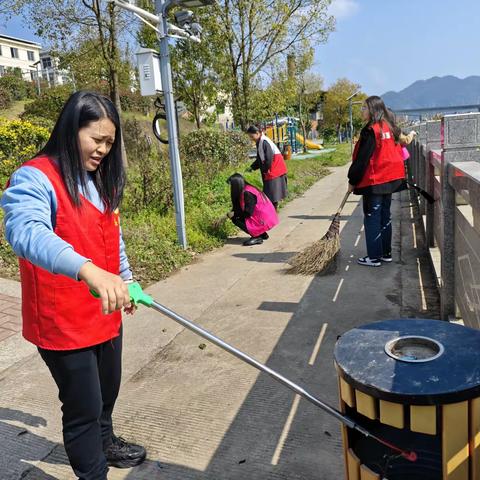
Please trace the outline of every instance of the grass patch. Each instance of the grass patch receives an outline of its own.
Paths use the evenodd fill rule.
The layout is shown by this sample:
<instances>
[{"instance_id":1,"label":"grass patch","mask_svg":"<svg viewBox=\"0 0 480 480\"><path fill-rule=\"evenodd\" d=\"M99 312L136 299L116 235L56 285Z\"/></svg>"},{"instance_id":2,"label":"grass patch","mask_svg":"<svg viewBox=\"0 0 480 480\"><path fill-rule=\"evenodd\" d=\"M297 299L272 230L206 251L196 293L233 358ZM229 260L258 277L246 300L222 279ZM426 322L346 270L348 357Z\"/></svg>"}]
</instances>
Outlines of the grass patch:
<instances>
[{"instance_id":1,"label":"grass patch","mask_svg":"<svg viewBox=\"0 0 480 480\"><path fill-rule=\"evenodd\" d=\"M351 159L351 148L349 143L342 143L344 144L325 145L325 149L335 149L334 151L325 153L319 153L318 155L310 157L311 160L319 161L322 165L332 167L337 167L346 165ZM297 158L298 161L304 161L300 158Z\"/></svg>"},{"instance_id":2,"label":"grass patch","mask_svg":"<svg viewBox=\"0 0 480 480\"><path fill-rule=\"evenodd\" d=\"M12 120L19 119L21 114L24 112L25 106L28 103L34 100L21 100L19 101L14 101L11 106L7 109L0 110L0 117L6 118L8 120Z\"/></svg>"}]
</instances>

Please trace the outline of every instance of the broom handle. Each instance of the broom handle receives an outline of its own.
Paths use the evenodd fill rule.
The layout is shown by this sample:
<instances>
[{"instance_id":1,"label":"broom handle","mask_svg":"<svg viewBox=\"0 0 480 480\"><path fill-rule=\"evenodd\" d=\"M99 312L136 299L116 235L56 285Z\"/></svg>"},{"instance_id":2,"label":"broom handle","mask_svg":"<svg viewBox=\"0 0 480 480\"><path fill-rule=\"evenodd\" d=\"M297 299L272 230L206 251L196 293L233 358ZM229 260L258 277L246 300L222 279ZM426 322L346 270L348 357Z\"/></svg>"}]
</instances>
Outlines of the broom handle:
<instances>
[{"instance_id":1,"label":"broom handle","mask_svg":"<svg viewBox=\"0 0 480 480\"><path fill-rule=\"evenodd\" d=\"M349 197L351 192L349 192L347 191L337 212L337 215L341 214L342 211Z\"/></svg>"}]
</instances>

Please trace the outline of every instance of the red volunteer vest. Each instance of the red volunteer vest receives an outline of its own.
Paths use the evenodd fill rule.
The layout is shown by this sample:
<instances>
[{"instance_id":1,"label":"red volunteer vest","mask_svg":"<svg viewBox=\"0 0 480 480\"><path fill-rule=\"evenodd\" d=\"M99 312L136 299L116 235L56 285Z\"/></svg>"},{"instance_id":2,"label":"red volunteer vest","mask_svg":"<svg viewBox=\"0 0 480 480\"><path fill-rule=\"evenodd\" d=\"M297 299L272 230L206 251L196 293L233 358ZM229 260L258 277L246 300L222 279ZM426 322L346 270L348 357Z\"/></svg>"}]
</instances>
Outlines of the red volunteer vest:
<instances>
[{"instance_id":1,"label":"red volunteer vest","mask_svg":"<svg viewBox=\"0 0 480 480\"><path fill-rule=\"evenodd\" d=\"M372 124L372 128L375 135L376 147L365 173L360 183L355 186L355 188L362 188L375 185L378 185L405 178L405 170L403 157L399 145L395 143L394 137L388 125L384 122L381 127L379 123ZM357 154L360 142L357 142L353 155L353 161L355 161Z\"/></svg>"},{"instance_id":2,"label":"red volunteer vest","mask_svg":"<svg viewBox=\"0 0 480 480\"><path fill-rule=\"evenodd\" d=\"M260 159L263 163L265 161L263 149L263 142L268 142L273 150L274 155L270 169L266 173L262 173L263 180L271 180L286 174L287 172L287 167L283 156L276 145L270 138L263 134L259 141L258 146L258 151Z\"/></svg>"},{"instance_id":3,"label":"red volunteer vest","mask_svg":"<svg viewBox=\"0 0 480 480\"><path fill-rule=\"evenodd\" d=\"M53 274L24 259L19 259L22 289L23 337L41 348L53 350L70 350L84 348L107 341L119 335L121 320L121 311L106 316L102 313L100 301L91 295L85 283L73 280L65 276ZM119 274L119 213L101 212L91 203L83 197L81 207L76 207L71 201L57 165L54 161L46 157L39 157L23 164L38 169L46 175L54 189L57 201L56 219L54 231L58 236L70 244L77 253L91 259L95 265L114 274Z\"/></svg>"}]
</instances>

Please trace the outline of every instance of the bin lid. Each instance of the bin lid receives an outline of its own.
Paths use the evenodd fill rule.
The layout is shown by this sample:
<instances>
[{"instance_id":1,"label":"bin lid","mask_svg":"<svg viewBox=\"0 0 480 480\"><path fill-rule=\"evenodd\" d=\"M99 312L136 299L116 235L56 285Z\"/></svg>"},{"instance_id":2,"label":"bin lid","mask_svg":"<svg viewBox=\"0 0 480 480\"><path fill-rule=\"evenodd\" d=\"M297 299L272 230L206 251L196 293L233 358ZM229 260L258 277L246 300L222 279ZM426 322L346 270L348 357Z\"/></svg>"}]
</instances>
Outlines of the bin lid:
<instances>
[{"instance_id":1,"label":"bin lid","mask_svg":"<svg viewBox=\"0 0 480 480\"><path fill-rule=\"evenodd\" d=\"M334 354L337 369L341 377L356 389L377 398L398 403L422 405L453 403L480 396L480 331L443 321L422 319L400 319L372 323L351 330L341 336L336 345Z\"/></svg>"}]
</instances>

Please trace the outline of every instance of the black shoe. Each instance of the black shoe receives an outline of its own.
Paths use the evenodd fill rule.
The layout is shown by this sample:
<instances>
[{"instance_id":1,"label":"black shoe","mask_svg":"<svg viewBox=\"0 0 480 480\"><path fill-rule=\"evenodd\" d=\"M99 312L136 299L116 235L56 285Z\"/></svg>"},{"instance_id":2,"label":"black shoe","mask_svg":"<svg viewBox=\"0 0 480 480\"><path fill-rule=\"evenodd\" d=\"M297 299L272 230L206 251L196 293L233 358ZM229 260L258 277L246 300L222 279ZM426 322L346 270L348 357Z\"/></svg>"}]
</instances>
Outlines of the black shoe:
<instances>
[{"instance_id":1,"label":"black shoe","mask_svg":"<svg viewBox=\"0 0 480 480\"><path fill-rule=\"evenodd\" d=\"M262 234L261 237L264 240L268 240L269 238L269 236L267 232L266 232Z\"/></svg>"},{"instance_id":2,"label":"black shoe","mask_svg":"<svg viewBox=\"0 0 480 480\"><path fill-rule=\"evenodd\" d=\"M250 239L244 242L243 243L244 246L251 246L264 243L263 242L263 239L260 237L251 237Z\"/></svg>"},{"instance_id":3,"label":"black shoe","mask_svg":"<svg viewBox=\"0 0 480 480\"><path fill-rule=\"evenodd\" d=\"M118 468L128 468L136 466L142 463L146 457L146 451L144 447L127 442L121 437L116 437L114 434L112 438L112 444L104 451L108 466L109 465Z\"/></svg>"}]
</instances>

